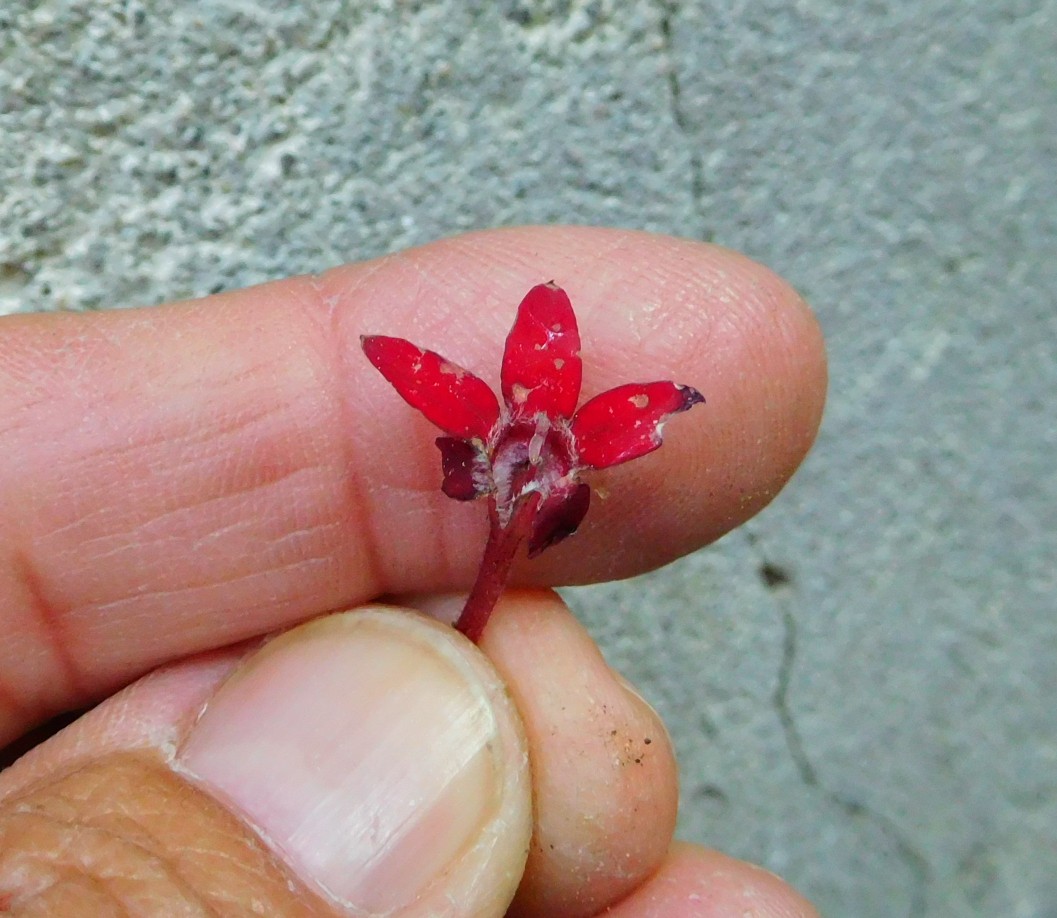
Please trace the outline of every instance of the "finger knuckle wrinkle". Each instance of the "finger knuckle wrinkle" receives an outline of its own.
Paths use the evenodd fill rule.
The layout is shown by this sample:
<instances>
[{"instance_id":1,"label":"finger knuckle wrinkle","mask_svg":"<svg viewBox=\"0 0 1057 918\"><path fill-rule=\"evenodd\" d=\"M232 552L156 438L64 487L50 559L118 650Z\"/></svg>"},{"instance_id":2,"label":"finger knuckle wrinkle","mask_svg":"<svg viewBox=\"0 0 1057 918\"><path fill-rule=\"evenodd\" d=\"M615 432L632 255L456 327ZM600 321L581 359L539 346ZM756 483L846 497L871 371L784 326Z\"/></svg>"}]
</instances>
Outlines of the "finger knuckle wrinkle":
<instances>
[{"instance_id":1,"label":"finger knuckle wrinkle","mask_svg":"<svg viewBox=\"0 0 1057 918\"><path fill-rule=\"evenodd\" d=\"M60 777L47 780L0 804L0 913L43 915L136 915L223 916L253 913L299 916L327 915L320 902L298 887L256 836L213 800L172 772L162 761L147 753L113 753L76 766Z\"/></svg>"}]
</instances>

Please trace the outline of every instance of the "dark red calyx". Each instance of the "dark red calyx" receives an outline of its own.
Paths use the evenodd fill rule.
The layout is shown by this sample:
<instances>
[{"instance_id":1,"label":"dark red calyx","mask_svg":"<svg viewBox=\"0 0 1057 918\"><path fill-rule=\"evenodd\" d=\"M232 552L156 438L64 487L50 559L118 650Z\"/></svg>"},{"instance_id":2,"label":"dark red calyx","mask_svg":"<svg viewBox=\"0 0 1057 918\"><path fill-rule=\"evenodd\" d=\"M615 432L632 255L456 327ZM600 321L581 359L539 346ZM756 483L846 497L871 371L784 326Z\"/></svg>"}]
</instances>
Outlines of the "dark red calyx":
<instances>
[{"instance_id":1,"label":"dark red calyx","mask_svg":"<svg viewBox=\"0 0 1057 918\"><path fill-rule=\"evenodd\" d=\"M473 500L490 492L492 487L488 461L481 448L476 442L450 437L438 437L435 441L441 453L443 474L442 491L446 495L457 500L467 501Z\"/></svg>"},{"instance_id":2,"label":"dark red calyx","mask_svg":"<svg viewBox=\"0 0 1057 918\"><path fill-rule=\"evenodd\" d=\"M516 508L519 501L529 494L539 493L541 503L545 503L552 493L568 485L575 472L575 451L567 423L560 419L556 422L543 412L539 412L534 417L515 420L506 425L501 424L492 457L492 478L498 516L504 526Z\"/></svg>"}]
</instances>

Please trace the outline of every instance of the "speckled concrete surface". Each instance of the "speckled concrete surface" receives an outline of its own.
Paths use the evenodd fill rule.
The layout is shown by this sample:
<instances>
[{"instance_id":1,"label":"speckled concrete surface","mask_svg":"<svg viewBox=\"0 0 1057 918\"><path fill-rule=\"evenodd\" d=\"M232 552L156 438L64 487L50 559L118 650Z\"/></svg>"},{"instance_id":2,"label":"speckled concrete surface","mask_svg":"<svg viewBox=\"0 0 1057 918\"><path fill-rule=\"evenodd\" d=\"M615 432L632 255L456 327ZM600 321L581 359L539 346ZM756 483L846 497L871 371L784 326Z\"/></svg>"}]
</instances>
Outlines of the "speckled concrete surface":
<instances>
[{"instance_id":1,"label":"speckled concrete surface","mask_svg":"<svg viewBox=\"0 0 1057 918\"><path fill-rule=\"evenodd\" d=\"M834 916L1057 916L1057 437L1052 398L1057 389L1057 1L722 2L454 2L153 3L7 0L0 10L0 310L108 307L152 303L323 268L469 228L528 222L582 222L630 226L705 238L744 250L788 276L818 309L832 352L832 396L820 441L800 476L760 518L714 547L638 581L568 592L611 656L667 715L684 765L683 833L781 871Z\"/></svg>"}]
</instances>

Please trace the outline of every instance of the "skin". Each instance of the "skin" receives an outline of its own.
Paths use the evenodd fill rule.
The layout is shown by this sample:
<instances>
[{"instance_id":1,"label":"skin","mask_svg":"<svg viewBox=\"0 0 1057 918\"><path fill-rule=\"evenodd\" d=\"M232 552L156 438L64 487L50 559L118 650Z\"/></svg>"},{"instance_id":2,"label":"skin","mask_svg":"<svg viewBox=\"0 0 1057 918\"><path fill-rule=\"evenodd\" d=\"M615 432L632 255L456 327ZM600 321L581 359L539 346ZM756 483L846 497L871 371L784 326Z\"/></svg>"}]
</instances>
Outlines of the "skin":
<instances>
[{"instance_id":1,"label":"skin","mask_svg":"<svg viewBox=\"0 0 1057 918\"><path fill-rule=\"evenodd\" d=\"M512 798L532 790L531 842L523 876L524 844L510 845L509 867L467 914L500 914L518 886L509 914L527 916L815 915L809 903L771 874L698 847L672 844L678 780L670 744L656 713L607 667L590 638L546 586L627 576L663 564L722 535L767 505L794 471L815 437L825 397L825 359L819 328L798 295L775 275L740 255L703 244L625 231L573 228L530 228L469 234L369 262L168 307L94 314L25 315L0 320L0 523L0 744L26 742L27 733L63 711L99 706L0 773L0 847L69 878L53 894L75 895L80 914L109 913L89 906L100 887L78 851L91 851L108 872L139 877L139 892L169 915L191 891L224 915L255 898L276 914L348 915L265 843L220 799L184 779L173 765L203 704L257 651L259 636L288 630L291 642L312 634L298 622L399 594L423 608L472 582L487 526L481 508L443 498L434 429L395 395L359 352L360 333L401 335L436 349L494 383L514 307L529 287L552 276L571 294L584 342L585 398L626 381L667 378L700 388L708 404L672 421L665 447L647 458L594 475L591 483L612 496L593 505L580 534L515 570L514 584L476 649L444 627L392 611L370 614L436 642L489 685L510 750L527 750L530 772L507 771ZM149 871L131 823L150 828ZM102 825L114 843L101 854L94 832ZM179 883L166 871L181 851ZM190 867L184 841L196 838Z\"/></svg>"}]
</instances>

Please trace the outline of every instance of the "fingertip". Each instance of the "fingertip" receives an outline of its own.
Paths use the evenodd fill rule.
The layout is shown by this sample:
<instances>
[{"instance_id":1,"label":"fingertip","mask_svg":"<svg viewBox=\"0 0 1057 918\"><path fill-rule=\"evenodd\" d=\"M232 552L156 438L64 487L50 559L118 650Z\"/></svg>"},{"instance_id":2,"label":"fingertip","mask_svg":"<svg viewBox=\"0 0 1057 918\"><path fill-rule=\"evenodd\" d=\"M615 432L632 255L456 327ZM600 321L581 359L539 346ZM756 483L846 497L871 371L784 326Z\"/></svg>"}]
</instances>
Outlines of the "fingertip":
<instances>
[{"instance_id":1,"label":"fingertip","mask_svg":"<svg viewBox=\"0 0 1057 918\"><path fill-rule=\"evenodd\" d=\"M506 594L480 643L505 679L519 709L528 738L535 806L535 823L524 877L509 914L516 916L588 917L626 894L658 868L670 843L677 813L678 780L673 748L657 713L606 664L595 644L556 595L545 591L520 591Z\"/></svg>"},{"instance_id":2,"label":"fingertip","mask_svg":"<svg viewBox=\"0 0 1057 918\"><path fill-rule=\"evenodd\" d=\"M696 845L675 843L657 872L630 895L607 911L607 918L744 918L750 914L754 918L819 918L818 912L803 896L780 878L764 869Z\"/></svg>"},{"instance_id":3,"label":"fingertip","mask_svg":"<svg viewBox=\"0 0 1057 918\"><path fill-rule=\"evenodd\" d=\"M778 494L807 454L819 428L826 392L825 350L818 322L799 293L775 272L742 254L708 243L622 229L570 226L529 226L476 232L441 240L388 257L376 271L342 267L323 278L328 300L356 305L341 322L355 318L357 329L409 336L495 384L505 337L523 293L546 278L555 278L570 296L581 329L584 403L599 393L634 380L663 378L698 391L707 403L686 415L671 419L662 448L638 462L592 474L590 483L613 498L595 505L576 539L515 570L515 580L525 584L580 583L644 572L716 539L757 513ZM387 436L394 448L364 460L366 478L380 480L379 498L398 497L393 483L430 466L436 457L423 455L424 423L413 414L385 411L393 395L371 389L364 397L371 413L356 422L367 438ZM471 513L449 507L445 515L463 529ZM450 584L419 583L412 589L450 588ZM395 508L376 516L396 517Z\"/></svg>"}]
</instances>

